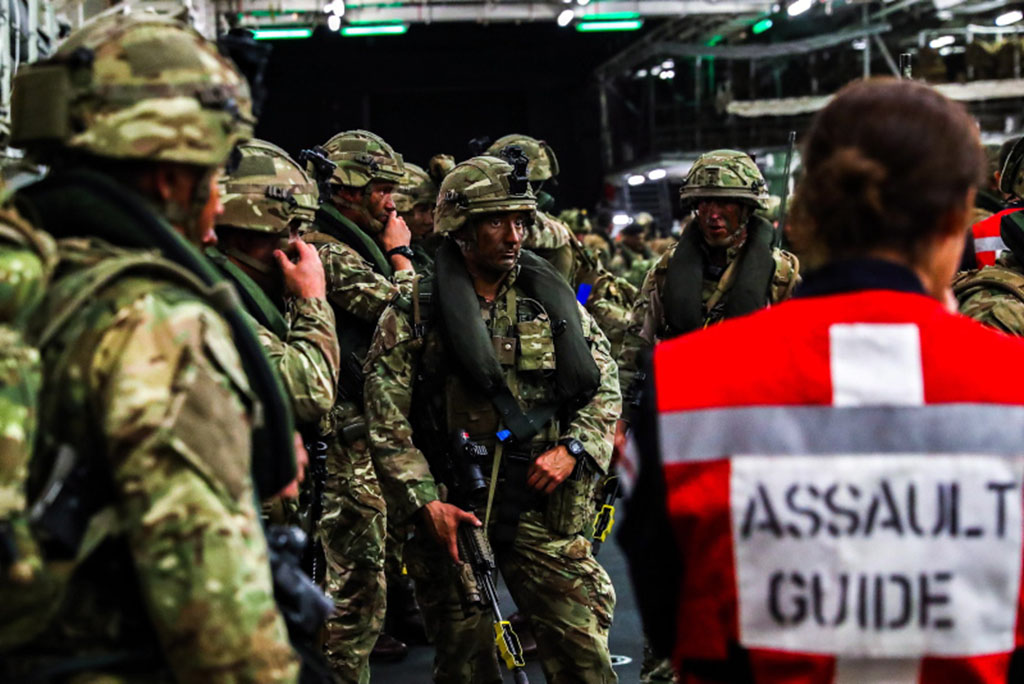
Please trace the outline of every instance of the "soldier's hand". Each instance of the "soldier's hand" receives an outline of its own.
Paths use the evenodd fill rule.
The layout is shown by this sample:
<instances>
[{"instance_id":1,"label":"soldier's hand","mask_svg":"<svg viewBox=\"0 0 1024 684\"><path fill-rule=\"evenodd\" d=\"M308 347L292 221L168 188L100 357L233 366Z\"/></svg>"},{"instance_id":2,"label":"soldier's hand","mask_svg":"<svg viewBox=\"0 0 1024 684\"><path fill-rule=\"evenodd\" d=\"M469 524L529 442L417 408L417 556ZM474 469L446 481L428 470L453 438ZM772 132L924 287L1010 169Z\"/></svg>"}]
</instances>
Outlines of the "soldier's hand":
<instances>
[{"instance_id":1,"label":"soldier's hand","mask_svg":"<svg viewBox=\"0 0 1024 684\"><path fill-rule=\"evenodd\" d=\"M315 247L297 238L292 244L297 249L298 259L296 263L292 263L283 250L275 250L274 255L278 262L282 271L286 291L296 297L305 299L320 298L326 297L326 279L323 266Z\"/></svg>"},{"instance_id":2,"label":"soldier's hand","mask_svg":"<svg viewBox=\"0 0 1024 684\"><path fill-rule=\"evenodd\" d=\"M299 497L299 485L305 478L305 474L309 461L309 456L300 434L297 432L294 433L294 446L296 458L296 478L288 485L278 493L278 497L286 499L294 499Z\"/></svg>"},{"instance_id":3,"label":"soldier's hand","mask_svg":"<svg viewBox=\"0 0 1024 684\"><path fill-rule=\"evenodd\" d=\"M481 522L471 513L464 511L456 506L436 500L425 505L421 510L424 522L430 534L441 546L445 548L456 563L461 564L457 543L457 531L460 524L470 524L477 527L483 526Z\"/></svg>"},{"instance_id":4,"label":"soldier's hand","mask_svg":"<svg viewBox=\"0 0 1024 684\"><path fill-rule=\"evenodd\" d=\"M527 485L546 494L551 494L572 472L576 464L576 458L570 454L565 446L558 446L541 454L531 465L527 474Z\"/></svg>"},{"instance_id":5,"label":"soldier's hand","mask_svg":"<svg viewBox=\"0 0 1024 684\"><path fill-rule=\"evenodd\" d=\"M397 211L392 210L388 212L388 218L381 236L381 242L385 252L398 247L405 246L409 246L411 242L411 232L402 217L398 215Z\"/></svg>"}]
</instances>

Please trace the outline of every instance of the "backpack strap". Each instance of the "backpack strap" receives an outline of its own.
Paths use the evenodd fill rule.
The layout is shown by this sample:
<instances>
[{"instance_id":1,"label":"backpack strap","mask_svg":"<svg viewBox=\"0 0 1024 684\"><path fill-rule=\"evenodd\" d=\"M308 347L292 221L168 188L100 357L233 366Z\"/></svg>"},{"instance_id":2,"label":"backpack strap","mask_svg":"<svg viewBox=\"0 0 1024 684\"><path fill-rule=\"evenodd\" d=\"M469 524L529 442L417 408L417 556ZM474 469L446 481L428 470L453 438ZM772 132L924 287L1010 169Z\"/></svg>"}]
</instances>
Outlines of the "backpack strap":
<instances>
[{"instance_id":1,"label":"backpack strap","mask_svg":"<svg viewBox=\"0 0 1024 684\"><path fill-rule=\"evenodd\" d=\"M193 291L219 311L240 306L237 294L226 280L209 287L191 272L175 263L161 258L152 253L136 254L135 253L106 259L88 269L88 276L83 276L84 286L76 290L74 295L60 305L35 340L37 347L44 348L67 323L73 315L101 291L116 281L131 274L145 274L174 282Z\"/></svg>"}]
</instances>

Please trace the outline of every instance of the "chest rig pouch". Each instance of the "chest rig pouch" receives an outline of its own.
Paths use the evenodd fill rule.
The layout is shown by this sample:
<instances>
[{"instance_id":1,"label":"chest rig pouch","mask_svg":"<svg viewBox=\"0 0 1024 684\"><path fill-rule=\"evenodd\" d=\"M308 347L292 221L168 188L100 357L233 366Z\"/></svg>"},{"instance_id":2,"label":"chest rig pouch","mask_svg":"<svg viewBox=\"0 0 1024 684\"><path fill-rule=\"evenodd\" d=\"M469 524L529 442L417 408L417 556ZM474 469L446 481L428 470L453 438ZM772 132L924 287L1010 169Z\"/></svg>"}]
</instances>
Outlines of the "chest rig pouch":
<instances>
[{"instance_id":1,"label":"chest rig pouch","mask_svg":"<svg viewBox=\"0 0 1024 684\"><path fill-rule=\"evenodd\" d=\"M535 300L517 295L513 287L504 294L504 306L477 313L483 315L490 337L490 342L509 389L523 403L536 404L549 400L555 389L549 379L556 369L554 337L550 320L542 305ZM444 382L445 410L447 432L466 430L474 441L479 441L492 449L496 441L495 435L502 426L498 411L487 395L465 379L463 373L449 372ZM559 421L554 417L532 438L531 443L556 441L558 437Z\"/></svg>"}]
</instances>

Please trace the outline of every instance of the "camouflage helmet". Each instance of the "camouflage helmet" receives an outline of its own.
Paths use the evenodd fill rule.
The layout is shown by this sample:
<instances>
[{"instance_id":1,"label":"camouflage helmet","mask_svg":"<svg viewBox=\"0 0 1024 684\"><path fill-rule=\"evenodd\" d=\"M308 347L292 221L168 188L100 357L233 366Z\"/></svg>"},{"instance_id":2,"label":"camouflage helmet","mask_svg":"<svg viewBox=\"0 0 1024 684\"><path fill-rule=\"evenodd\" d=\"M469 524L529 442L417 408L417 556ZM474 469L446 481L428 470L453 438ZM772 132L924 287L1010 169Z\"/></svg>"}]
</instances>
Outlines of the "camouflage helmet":
<instances>
[{"instance_id":1,"label":"camouflage helmet","mask_svg":"<svg viewBox=\"0 0 1024 684\"><path fill-rule=\"evenodd\" d=\"M589 234L593 232L593 228L586 209L577 209L573 208L564 210L558 214L558 220L568 225L574 234Z\"/></svg>"},{"instance_id":2,"label":"camouflage helmet","mask_svg":"<svg viewBox=\"0 0 1024 684\"><path fill-rule=\"evenodd\" d=\"M743 202L755 207L764 207L768 197L765 179L751 157L740 151L722 149L705 153L693 164L680 191L681 205L685 208L704 198L722 198Z\"/></svg>"},{"instance_id":3,"label":"camouflage helmet","mask_svg":"<svg viewBox=\"0 0 1024 684\"><path fill-rule=\"evenodd\" d=\"M523 211L533 213L536 207L536 199L529 185L527 174L527 160L521 157L514 165L503 159L489 156L478 156L457 165L445 178L440 188L434 214L435 232L443 234L455 232L464 225L469 218L499 212Z\"/></svg>"},{"instance_id":4,"label":"camouflage helmet","mask_svg":"<svg viewBox=\"0 0 1024 684\"><path fill-rule=\"evenodd\" d=\"M110 158L178 162L214 168L224 162L237 142L252 136L251 99L247 83L231 63L195 30L174 20L148 15L118 13L100 18L73 33L50 58L20 68L13 85L11 144L37 154L64 148Z\"/></svg>"},{"instance_id":5,"label":"camouflage helmet","mask_svg":"<svg viewBox=\"0 0 1024 684\"><path fill-rule=\"evenodd\" d=\"M436 202L438 189L435 183L427 172L415 164L405 163L405 174L403 179L392 194L396 209L400 213L406 213L412 211L415 206L422 204L434 206Z\"/></svg>"},{"instance_id":6,"label":"camouflage helmet","mask_svg":"<svg viewBox=\"0 0 1024 684\"><path fill-rule=\"evenodd\" d=\"M642 229L647 230L654 222L654 217L648 212L644 211L635 215L633 222Z\"/></svg>"},{"instance_id":7,"label":"camouflage helmet","mask_svg":"<svg viewBox=\"0 0 1024 684\"><path fill-rule=\"evenodd\" d=\"M402 156L394 151L392 147L376 134L363 130L352 130L339 133L328 140L323 146L324 151L330 161L336 164L330 182L354 188L364 188L374 179L399 184L404 176L404 168Z\"/></svg>"},{"instance_id":8,"label":"camouflage helmet","mask_svg":"<svg viewBox=\"0 0 1024 684\"><path fill-rule=\"evenodd\" d=\"M551 147L544 141L522 134L512 134L502 137L490 145L485 154L499 158L503 149L511 145L520 146L529 161L528 170L529 180L534 182L547 180L559 174L559 167L557 159Z\"/></svg>"},{"instance_id":9,"label":"camouflage helmet","mask_svg":"<svg viewBox=\"0 0 1024 684\"><path fill-rule=\"evenodd\" d=\"M252 140L237 147L239 156L236 168L220 177L219 182L223 212L217 219L218 225L274 234L288 233L292 221L311 223L319 206L317 185L284 150L266 141Z\"/></svg>"},{"instance_id":10,"label":"camouflage helmet","mask_svg":"<svg viewBox=\"0 0 1024 684\"><path fill-rule=\"evenodd\" d=\"M1024 198L1024 137L1020 137L1013 145L1007 156L1001 171L999 189L1002 193L1019 198Z\"/></svg>"}]
</instances>

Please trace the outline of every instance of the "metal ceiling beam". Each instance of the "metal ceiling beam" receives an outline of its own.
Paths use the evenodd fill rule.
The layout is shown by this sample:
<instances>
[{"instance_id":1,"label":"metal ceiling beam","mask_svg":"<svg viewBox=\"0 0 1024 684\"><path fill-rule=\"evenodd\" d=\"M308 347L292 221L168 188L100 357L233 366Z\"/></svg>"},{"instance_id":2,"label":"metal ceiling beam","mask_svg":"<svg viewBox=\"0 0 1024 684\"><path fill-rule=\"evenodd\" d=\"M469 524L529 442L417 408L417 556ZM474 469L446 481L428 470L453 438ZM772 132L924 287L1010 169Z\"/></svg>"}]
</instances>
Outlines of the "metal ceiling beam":
<instances>
[{"instance_id":1,"label":"metal ceiling beam","mask_svg":"<svg viewBox=\"0 0 1024 684\"><path fill-rule=\"evenodd\" d=\"M559 13L566 8L565 4L540 1L514 2L492 2L448 0L430 1L411 2L396 6L382 7L375 3L363 5L353 2L346 3L345 20L356 22L399 21L409 23L457 22L490 22L555 21ZM742 13L764 10L768 5L762 0L645 0L623 1L611 0L575 8L577 20L600 19L603 14L634 12L641 17L651 18L696 15ZM218 0L218 9L227 12L237 12L243 14L243 25L274 22L273 18L265 15L269 12L287 17L296 13L321 13L323 3L306 0Z\"/></svg>"},{"instance_id":2,"label":"metal ceiling beam","mask_svg":"<svg viewBox=\"0 0 1024 684\"><path fill-rule=\"evenodd\" d=\"M614 65L621 71L628 71L651 59L669 57L677 57L681 58L707 56L728 60L733 59L762 59L810 53L846 43L858 38L866 38L891 31L892 26L886 23L865 26L859 26L831 33L788 42L768 44L748 44L711 46L700 44L688 44L669 42L657 42L646 45L631 55L629 60Z\"/></svg>"}]
</instances>

